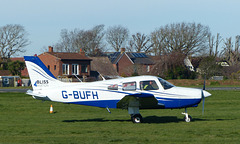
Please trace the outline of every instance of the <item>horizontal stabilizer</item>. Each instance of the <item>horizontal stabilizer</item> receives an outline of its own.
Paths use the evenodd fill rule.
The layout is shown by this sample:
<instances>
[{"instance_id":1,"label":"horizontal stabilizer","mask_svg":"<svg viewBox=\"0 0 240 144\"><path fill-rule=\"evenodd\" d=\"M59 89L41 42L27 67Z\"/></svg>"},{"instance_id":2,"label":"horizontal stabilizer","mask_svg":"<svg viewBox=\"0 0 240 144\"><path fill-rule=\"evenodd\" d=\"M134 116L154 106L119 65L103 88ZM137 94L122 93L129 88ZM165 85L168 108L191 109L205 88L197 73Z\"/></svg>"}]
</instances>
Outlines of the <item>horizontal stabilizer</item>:
<instances>
[{"instance_id":1,"label":"horizontal stabilizer","mask_svg":"<svg viewBox=\"0 0 240 144\"><path fill-rule=\"evenodd\" d=\"M51 99L49 99L49 97L45 95L43 95L40 93L36 93L31 90L29 90L25 93L29 95L32 95L33 98L39 100L47 101L51 101Z\"/></svg>"}]
</instances>

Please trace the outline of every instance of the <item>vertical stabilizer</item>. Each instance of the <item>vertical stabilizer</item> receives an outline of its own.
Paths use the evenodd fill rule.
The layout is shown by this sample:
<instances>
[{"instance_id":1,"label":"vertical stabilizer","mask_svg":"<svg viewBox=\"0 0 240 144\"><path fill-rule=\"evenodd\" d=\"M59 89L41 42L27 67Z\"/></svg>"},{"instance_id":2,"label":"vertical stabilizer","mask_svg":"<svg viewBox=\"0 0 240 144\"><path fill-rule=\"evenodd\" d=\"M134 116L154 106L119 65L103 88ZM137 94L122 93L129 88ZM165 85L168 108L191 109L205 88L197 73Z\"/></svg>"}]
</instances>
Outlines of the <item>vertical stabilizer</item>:
<instances>
[{"instance_id":1,"label":"vertical stabilizer","mask_svg":"<svg viewBox=\"0 0 240 144\"><path fill-rule=\"evenodd\" d=\"M31 82L34 91L35 90L41 90L47 88L55 87L62 83L61 81L57 80L54 76L43 63L37 56L24 56L25 61L28 71Z\"/></svg>"}]
</instances>

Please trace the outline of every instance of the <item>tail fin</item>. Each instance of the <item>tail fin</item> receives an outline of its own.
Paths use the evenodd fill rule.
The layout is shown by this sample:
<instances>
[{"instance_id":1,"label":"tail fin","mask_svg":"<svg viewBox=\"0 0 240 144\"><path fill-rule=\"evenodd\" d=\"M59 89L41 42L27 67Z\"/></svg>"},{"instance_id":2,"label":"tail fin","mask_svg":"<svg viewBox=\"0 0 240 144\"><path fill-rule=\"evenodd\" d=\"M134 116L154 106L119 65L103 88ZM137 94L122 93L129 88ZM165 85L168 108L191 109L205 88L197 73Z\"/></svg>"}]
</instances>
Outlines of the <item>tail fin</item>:
<instances>
[{"instance_id":1,"label":"tail fin","mask_svg":"<svg viewBox=\"0 0 240 144\"><path fill-rule=\"evenodd\" d=\"M25 61L28 71L30 79L32 84L33 90L40 90L45 88L49 88L55 86L56 86L61 83L62 83L61 81L57 80L54 76L43 63L37 56L24 56Z\"/></svg>"}]
</instances>

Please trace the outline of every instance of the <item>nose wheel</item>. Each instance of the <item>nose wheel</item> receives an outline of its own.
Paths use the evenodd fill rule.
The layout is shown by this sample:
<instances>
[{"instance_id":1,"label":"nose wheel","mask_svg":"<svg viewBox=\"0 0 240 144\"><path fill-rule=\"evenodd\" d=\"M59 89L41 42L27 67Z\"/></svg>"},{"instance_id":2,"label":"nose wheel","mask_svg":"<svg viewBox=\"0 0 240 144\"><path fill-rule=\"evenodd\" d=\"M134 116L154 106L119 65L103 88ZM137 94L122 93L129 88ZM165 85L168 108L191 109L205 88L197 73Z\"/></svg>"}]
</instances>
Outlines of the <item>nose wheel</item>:
<instances>
[{"instance_id":1,"label":"nose wheel","mask_svg":"<svg viewBox=\"0 0 240 144\"><path fill-rule=\"evenodd\" d=\"M189 114L188 116L187 109L185 107L185 112L182 113L184 116L185 114L184 118L185 122L189 122L193 119L192 118Z\"/></svg>"}]
</instances>

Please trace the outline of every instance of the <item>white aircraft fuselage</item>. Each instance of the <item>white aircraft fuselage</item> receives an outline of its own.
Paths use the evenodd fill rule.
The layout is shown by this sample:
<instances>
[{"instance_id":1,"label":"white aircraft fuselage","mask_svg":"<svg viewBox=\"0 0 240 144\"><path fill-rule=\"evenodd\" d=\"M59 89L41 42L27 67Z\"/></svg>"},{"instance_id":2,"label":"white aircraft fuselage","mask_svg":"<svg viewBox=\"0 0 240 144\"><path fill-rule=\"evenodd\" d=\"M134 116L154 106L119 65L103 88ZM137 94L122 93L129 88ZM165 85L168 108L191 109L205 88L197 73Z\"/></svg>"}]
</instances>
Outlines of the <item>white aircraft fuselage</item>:
<instances>
[{"instance_id":1,"label":"white aircraft fuselage","mask_svg":"<svg viewBox=\"0 0 240 144\"><path fill-rule=\"evenodd\" d=\"M46 100L65 103L85 105L90 106L94 106L104 108L115 108L128 109L129 114L132 116L133 122L141 122L140 119L143 119L139 113L139 109L169 109L180 108L195 107L200 103L202 99L211 95L211 94L206 91L201 89L189 88L177 87L158 77L154 76L140 76L123 78L100 81L92 82L78 82L68 83L57 80L41 61L38 57L32 56L25 56L25 60L30 77L33 89L33 91L28 91L27 94L32 95L35 99ZM139 119L133 116L135 115L140 115ZM188 114L185 115L188 117Z\"/></svg>"}]
</instances>

